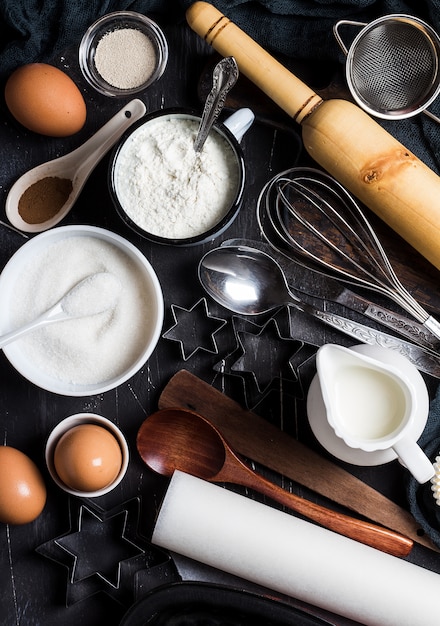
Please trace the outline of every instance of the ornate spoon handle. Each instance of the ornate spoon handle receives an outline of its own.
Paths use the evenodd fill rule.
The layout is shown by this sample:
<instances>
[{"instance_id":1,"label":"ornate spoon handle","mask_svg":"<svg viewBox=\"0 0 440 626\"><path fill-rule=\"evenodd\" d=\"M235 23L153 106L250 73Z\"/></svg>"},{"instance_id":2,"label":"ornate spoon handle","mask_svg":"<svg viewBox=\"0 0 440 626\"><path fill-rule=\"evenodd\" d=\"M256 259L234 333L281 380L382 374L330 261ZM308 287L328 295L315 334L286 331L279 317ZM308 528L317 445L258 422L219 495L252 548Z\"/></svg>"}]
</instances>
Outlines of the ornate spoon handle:
<instances>
[{"instance_id":1,"label":"ornate spoon handle","mask_svg":"<svg viewBox=\"0 0 440 626\"><path fill-rule=\"evenodd\" d=\"M238 78L239 74L237 63L233 57L226 57L219 61L213 71L213 86L206 100L198 132L194 145L195 152L201 151L212 126L218 117L224 105L227 94L236 82Z\"/></svg>"},{"instance_id":2,"label":"ornate spoon handle","mask_svg":"<svg viewBox=\"0 0 440 626\"><path fill-rule=\"evenodd\" d=\"M432 352L428 351L421 347L383 332L378 331L367 326L340 316L317 309L307 303L294 301L292 305L320 320L326 324L346 334L363 343L385 347L396 351L405 357L420 370L438 378L440 377L440 356L436 357Z\"/></svg>"}]
</instances>

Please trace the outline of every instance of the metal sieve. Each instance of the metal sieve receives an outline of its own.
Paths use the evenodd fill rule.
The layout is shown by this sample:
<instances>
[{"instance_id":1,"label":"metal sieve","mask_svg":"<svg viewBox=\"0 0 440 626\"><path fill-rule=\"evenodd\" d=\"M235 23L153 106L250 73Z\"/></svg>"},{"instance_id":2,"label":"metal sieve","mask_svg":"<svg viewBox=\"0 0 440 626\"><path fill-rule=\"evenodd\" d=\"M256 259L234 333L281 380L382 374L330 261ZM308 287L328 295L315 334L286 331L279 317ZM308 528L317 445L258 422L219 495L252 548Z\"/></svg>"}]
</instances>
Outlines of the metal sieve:
<instances>
[{"instance_id":1,"label":"metal sieve","mask_svg":"<svg viewBox=\"0 0 440 626\"><path fill-rule=\"evenodd\" d=\"M440 39L436 32L427 24L418 18L401 14L394 14L382 17L368 24L347 20L339 20L333 28L334 36L346 56L346 80L352 96L359 106L372 115L384 119L403 119L423 112L440 124L440 119L425 110L435 99L440 91L439 63ZM348 49L339 32L341 26L350 26L363 27Z\"/></svg>"}]
</instances>

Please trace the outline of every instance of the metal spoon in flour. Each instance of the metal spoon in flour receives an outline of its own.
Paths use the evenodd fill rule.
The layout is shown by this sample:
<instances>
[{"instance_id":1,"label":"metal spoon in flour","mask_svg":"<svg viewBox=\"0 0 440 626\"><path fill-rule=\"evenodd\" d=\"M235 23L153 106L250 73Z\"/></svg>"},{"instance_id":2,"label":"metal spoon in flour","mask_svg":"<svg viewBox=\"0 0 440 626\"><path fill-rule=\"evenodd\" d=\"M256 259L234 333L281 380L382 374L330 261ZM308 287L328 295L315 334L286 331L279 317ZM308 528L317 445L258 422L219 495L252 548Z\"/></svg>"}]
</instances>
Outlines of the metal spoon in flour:
<instances>
[{"instance_id":1,"label":"metal spoon in flour","mask_svg":"<svg viewBox=\"0 0 440 626\"><path fill-rule=\"evenodd\" d=\"M109 272L99 272L88 276L77 284L70 290L54 305L35 319L27 324L0 337L0 348L1 348L24 335L40 327L60 321L96 315L113 307L118 299L121 288L121 284L118 278Z\"/></svg>"},{"instance_id":2,"label":"metal spoon in flour","mask_svg":"<svg viewBox=\"0 0 440 626\"><path fill-rule=\"evenodd\" d=\"M237 81L239 74L238 65L233 57L226 57L219 61L213 71L213 86L210 92L207 96L197 136L194 145L195 152L201 151L212 127L224 106L226 95Z\"/></svg>"}]
</instances>

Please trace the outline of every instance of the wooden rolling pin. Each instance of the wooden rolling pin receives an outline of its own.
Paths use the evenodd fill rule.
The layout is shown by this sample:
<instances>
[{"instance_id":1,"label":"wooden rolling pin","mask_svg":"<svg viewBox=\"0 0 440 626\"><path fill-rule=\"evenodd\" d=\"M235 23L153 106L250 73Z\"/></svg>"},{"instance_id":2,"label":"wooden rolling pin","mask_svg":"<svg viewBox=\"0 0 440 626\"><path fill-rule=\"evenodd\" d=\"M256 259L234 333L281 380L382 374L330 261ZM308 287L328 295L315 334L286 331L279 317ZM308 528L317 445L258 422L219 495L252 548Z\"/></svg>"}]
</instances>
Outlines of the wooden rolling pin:
<instances>
[{"instance_id":1,"label":"wooden rolling pin","mask_svg":"<svg viewBox=\"0 0 440 626\"><path fill-rule=\"evenodd\" d=\"M302 136L305 148L312 158L348 189L436 267L440 270L440 178L420 160L357 106L344 100L324 100L276 60L244 32L213 6L205 2L195 2L186 12L188 25L223 56L234 56L241 71L302 127Z\"/></svg>"}]
</instances>

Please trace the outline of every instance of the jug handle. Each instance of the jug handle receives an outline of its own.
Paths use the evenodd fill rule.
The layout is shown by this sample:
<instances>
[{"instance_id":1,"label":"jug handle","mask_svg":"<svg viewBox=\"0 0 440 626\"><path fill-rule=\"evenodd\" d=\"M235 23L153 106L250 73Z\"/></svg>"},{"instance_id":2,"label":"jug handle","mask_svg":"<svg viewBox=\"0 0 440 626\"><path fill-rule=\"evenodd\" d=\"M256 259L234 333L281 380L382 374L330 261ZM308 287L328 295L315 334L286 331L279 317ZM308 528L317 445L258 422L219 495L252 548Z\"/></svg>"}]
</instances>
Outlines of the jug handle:
<instances>
[{"instance_id":1,"label":"jug handle","mask_svg":"<svg viewBox=\"0 0 440 626\"><path fill-rule=\"evenodd\" d=\"M398 456L400 461L413 475L420 484L424 484L435 475L435 471L434 466L417 443L409 438L405 437L395 443L392 447L395 452Z\"/></svg>"}]
</instances>

